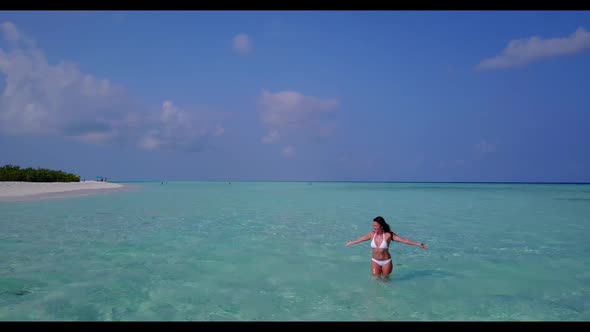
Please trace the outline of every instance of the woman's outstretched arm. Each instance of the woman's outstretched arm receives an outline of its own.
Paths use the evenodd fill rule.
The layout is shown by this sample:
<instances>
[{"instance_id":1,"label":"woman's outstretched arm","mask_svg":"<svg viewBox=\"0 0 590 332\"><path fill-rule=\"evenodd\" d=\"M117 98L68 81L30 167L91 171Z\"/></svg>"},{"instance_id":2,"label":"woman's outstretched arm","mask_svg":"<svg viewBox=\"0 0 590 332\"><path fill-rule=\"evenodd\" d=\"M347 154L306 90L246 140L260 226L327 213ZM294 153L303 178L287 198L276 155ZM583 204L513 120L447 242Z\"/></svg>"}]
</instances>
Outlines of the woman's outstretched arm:
<instances>
[{"instance_id":1,"label":"woman's outstretched arm","mask_svg":"<svg viewBox=\"0 0 590 332\"><path fill-rule=\"evenodd\" d=\"M346 246L348 246L359 243L365 241L370 240L372 237L373 232L369 232L369 233L365 235L354 240L350 241L347 242Z\"/></svg>"},{"instance_id":2,"label":"woman's outstretched arm","mask_svg":"<svg viewBox=\"0 0 590 332\"><path fill-rule=\"evenodd\" d=\"M424 249L427 249L426 245L423 243L414 242L414 241L404 238L394 234L392 237L392 240L395 241L406 244L411 245L418 246Z\"/></svg>"}]
</instances>

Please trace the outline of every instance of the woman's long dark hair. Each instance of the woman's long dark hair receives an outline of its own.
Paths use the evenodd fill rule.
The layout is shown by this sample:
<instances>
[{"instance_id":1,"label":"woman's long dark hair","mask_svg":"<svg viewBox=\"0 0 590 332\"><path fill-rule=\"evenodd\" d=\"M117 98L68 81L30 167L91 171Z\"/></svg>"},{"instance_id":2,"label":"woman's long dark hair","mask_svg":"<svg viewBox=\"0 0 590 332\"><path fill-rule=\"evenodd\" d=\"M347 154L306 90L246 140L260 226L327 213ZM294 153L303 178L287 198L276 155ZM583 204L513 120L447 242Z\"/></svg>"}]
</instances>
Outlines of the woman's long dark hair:
<instances>
[{"instance_id":1,"label":"woman's long dark hair","mask_svg":"<svg viewBox=\"0 0 590 332\"><path fill-rule=\"evenodd\" d=\"M391 231L390 227L387 223L383 217L379 216L376 217L372 220L376 222L383 228L383 232L386 232L391 234L391 236L396 235L396 234Z\"/></svg>"}]
</instances>

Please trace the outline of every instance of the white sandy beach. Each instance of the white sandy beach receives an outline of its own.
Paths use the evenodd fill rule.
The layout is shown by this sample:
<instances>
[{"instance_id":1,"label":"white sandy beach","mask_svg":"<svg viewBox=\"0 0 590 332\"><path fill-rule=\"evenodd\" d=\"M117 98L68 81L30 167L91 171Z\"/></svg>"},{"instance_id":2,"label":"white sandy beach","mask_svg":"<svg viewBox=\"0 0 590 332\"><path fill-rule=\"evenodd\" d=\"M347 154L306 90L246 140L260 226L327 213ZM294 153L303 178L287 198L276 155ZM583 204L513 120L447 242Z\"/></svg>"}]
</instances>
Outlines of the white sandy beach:
<instances>
[{"instance_id":1,"label":"white sandy beach","mask_svg":"<svg viewBox=\"0 0 590 332\"><path fill-rule=\"evenodd\" d=\"M65 197L72 197L81 196L108 191L118 190L124 188L124 185L106 182L92 181L84 181L82 182L52 182L48 183L32 182L0 182L0 201L7 201L50 198Z\"/></svg>"}]
</instances>

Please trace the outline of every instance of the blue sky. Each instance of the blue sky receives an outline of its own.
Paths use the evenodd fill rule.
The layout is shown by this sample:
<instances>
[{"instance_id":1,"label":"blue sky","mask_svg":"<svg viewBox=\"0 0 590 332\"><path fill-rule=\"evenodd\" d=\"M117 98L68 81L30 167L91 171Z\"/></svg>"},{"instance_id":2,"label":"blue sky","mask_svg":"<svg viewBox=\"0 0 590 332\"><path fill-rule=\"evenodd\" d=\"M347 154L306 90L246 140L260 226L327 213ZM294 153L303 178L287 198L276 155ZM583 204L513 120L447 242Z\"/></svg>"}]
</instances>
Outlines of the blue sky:
<instances>
[{"instance_id":1,"label":"blue sky","mask_svg":"<svg viewBox=\"0 0 590 332\"><path fill-rule=\"evenodd\" d=\"M90 179L100 175L119 181L146 180L429 181L491 181L590 182L590 12L510 12L312 11L54 12L1 12L0 73L0 163L66 170Z\"/></svg>"}]
</instances>

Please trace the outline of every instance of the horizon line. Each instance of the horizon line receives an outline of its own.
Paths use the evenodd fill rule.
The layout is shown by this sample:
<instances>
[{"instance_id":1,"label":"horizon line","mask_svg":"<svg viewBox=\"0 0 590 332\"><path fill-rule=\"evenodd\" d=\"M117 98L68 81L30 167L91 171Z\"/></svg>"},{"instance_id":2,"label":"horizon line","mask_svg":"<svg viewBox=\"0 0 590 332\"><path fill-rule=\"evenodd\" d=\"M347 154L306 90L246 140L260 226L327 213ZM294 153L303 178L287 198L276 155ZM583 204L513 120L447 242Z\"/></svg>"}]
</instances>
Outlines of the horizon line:
<instances>
[{"instance_id":1,"label":"horizon line","mask_svg":"<svg viewBox=\"0 0 590 332\"><path fill-rule=\"evenodd\" d=\"M244 182L267 182L272 183L277 182L300 183L375 183L425 183L448 184L583 184L585 185L590 184L590 182L566 182L562 181L550 182L542 181L544 182L530 181L381 181L359 180L194 180L190 180L123 180L107 181L110 182L121 182L125 183L140 182L220 182L229 183L233 182L237 183Z\"/></svg>"}]
</instances>

